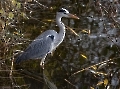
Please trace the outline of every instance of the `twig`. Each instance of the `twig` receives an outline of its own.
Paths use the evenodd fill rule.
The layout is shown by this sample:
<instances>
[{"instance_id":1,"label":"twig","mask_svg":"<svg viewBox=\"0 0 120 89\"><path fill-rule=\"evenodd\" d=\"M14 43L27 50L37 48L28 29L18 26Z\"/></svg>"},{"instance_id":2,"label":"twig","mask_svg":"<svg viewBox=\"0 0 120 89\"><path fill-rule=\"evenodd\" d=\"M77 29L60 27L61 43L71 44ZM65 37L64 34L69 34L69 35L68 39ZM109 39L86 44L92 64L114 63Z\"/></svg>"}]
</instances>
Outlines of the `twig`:
<instances>
[{"instance_id":1,"label":"twig","mask_svg":"<svg viewBox=\"0 0 120 89\"><path fill-rule=\"evenodd\" d=\"M71 82L66 79L64 79L66 82L75 87L77 87L71 83Z\"/></svg>"},{"instance_id":2,"label":"twig","mask_svg":"<svg viewBox=\"0 0 120 89\"><path fill-rule=\"evenodd\" d=\"M72 74L71 76L75 75L81 72L89 69L95 66L108 62L114 59L109 59L109 60L98 63L94 65L90 66L86 68L84 68Z\"/></svg>"},{"instance_id":3,"label":"twig","mask_svg":"<svg viewBox=\"0 0 120 89\"><path fill-rule=\"evenodd\" d=\"M12 84L12 88L14 84L12 76L13 70L14 58L14 57L13 55L12 61L10 73L10 76L9 74Z\"/></svg>"},{"instance_id":4,"label":"twig","mask_svg":"<svg viewBox=\"0 0 120 89\"><path fill-rule=\"evenodd\" d=\"M73 29L66 25L65 25L68 29L72 31L75 35L79 37L79 36Z\"/></svg>"}]
</instances>

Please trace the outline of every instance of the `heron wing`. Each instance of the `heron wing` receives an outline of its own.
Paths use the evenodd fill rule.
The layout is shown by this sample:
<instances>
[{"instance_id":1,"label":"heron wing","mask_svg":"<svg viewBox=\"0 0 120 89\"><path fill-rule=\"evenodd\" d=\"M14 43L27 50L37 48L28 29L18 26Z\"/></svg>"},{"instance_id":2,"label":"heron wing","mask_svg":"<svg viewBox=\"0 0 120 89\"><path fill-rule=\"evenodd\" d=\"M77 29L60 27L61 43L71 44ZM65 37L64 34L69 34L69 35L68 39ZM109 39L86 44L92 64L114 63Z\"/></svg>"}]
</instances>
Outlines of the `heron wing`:
<instances>
[{"instance_id":1,"label":"heron wing","mask_svg":"<svg viewBox=\"0 0 120 89\"><path fill-rule=\"evenodd\" d=\"M32 42L22 54L17 58L16 63L18 63L22 61L22 60L33 59L43 58L45 56L50 52L52 51L52 46L54 45L52 45L54 40L49 36L47 36L42 38L36 39L33 41Z\"/></svg>"},{"instance_id":2,"label":"heron wing","mask_svg":"<svg viewBox=\"0 0 120 89\"><path fill-rule=\"evenodd\" d=\"M43 57L51 51L52 47L53 40L48 36L49 37L45 37L40 39L35 39L29 46L29 47L24 51L28 53L28 51L31 56L30 58L42 58Z\"/></svg>"}]
</instances>

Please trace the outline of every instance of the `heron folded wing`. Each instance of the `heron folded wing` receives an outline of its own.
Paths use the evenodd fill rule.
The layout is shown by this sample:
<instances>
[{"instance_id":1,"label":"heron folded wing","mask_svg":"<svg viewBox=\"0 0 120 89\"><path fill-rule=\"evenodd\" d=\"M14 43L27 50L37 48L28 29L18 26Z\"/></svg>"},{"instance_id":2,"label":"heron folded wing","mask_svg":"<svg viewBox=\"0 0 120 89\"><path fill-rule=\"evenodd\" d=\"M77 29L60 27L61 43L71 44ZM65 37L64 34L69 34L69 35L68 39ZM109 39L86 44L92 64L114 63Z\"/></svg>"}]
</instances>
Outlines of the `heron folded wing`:
<instances>
[{"instance_id":1,"label":"heron folded wing","mask_svg":"<svg viewBox=\"0 0 120 89\"><path fill-rule=\"evenodd\" d=\"M35 39L27 48L23 53L19 56L18 57L16 60L16 63L18 63L22 61L23 60L31 59L35 59L42 58L46 55L51 51L52 51L53 41L49 36L45 37L44 37L40 39Z\"/></svg>"}]
</instances>

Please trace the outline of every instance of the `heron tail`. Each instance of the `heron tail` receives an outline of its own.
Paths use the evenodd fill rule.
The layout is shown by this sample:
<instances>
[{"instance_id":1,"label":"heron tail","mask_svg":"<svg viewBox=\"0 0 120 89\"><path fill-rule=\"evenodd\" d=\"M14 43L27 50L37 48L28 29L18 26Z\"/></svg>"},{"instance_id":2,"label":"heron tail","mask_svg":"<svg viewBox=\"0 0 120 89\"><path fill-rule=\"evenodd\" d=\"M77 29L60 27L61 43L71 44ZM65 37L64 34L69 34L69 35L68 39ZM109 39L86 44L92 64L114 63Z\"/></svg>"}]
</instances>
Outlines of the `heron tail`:
<instances>
[{"instance_id":1,"label":"heron tail","mask_svg":"<svg viewBox=\"0 0 120 89\"><path fill-rule=\"evenodd\" d=\"M20 55L16 58L15 63L18 64L23 61L27 59L27 58L25 54L24 55L22 54Z\"/></svg>"}]
</instances>

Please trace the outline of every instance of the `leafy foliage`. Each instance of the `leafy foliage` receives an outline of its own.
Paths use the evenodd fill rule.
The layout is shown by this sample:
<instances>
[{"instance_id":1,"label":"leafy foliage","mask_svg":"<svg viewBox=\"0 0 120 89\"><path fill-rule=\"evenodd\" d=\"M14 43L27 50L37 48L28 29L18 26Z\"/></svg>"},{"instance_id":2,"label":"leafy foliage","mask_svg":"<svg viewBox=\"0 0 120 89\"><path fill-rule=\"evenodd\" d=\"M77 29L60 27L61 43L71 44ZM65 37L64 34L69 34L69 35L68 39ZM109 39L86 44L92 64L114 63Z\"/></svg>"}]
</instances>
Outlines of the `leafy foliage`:
<instances>
[{"instance_id":1,"label":"leafy foliage","mask_svg":"<svg viewBox=\"0 0 120 89\"><path fill-rule=\"evenodd\" d=\"M0 3L0 56L0 88L31 89L58 89L98 89L96 88L103 89L120 89L120 60L119 62L120 56L120 35L119 37L120 29L120 1L118 0L59 0L55 0L57 1L51 0L1 0ZM73 13L77 14L80 18L80 20L73 20L63 19L63 21L67 26L66 38L65 38L63 43L53 52L53 54L47 56L45 63L45 69L43 70L39 65L40 60L35 60L25 61L19 65L14 64L15 59L28 45L31 41L41 33L47 29L55 29L59 31L58 27L55 24L54 18L57 10L62 7L65 7ZM77 34L79 36L74 35L74 33L69 31L69 29L73 29Z\"/></svg>"}]
</instances>

